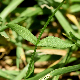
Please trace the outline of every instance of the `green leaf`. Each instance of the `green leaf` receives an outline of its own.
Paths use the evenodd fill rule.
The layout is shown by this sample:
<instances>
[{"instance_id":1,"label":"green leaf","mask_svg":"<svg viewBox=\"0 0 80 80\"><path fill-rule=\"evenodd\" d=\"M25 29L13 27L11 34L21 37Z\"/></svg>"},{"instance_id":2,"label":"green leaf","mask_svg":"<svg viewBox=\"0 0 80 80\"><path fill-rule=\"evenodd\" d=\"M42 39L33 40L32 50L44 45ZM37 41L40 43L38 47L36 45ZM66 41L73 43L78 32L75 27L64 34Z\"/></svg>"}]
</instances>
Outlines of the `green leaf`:
<instances>
[{"instance_id":1,"label":"green leaf","mask_svg":"<svg viewBox=\"0 0 80 80\"><path fill-rule=\"evenodd\" d=\"M69 32L72 32L74 36L75 35L79 40L80 38L80 37L78 33L71 28L71 26L67 20L59 10L58 10L55 15L57 19L61 25L62 27L69 36ZM53 13L53 10L52 11Z\"/></svg>"},{"instance_id":2,"label":"green leaf","mask_svg":"<svg viewBox=\"0 0 80 80\"><path fill-rule=\"evenodd\" d=\"M79 12L80 10L80 4L73 4L75 5L71 5L70 8L70 12L72 13Z\"/></svg>"},{"instance_id":3,"label":"green leaf","mask_svg":"<svg viewBox=\"0 0 80 80\"><path fill-rule=\"evenodd\" d=\"M4 9L0 14L0 16L2 17L3 21L11 11L12 12L20 3L24 1L25 0L11 0L11 1L8 6L4 8ZM5 13L6 13L6 14L5 15Z\"/></svg>"},{"instance_id":4,"label":"green leaf","mask_svg":"<svg viewBox=\"0 0 80 80\"><path fill-rule=\"evenodd\" d=\"M66 73L79 70L80 68L80 64L77 64L79 65L75 65L66 67L56 69L52 71L43 77L38 80L48 80L48 78L52 77ZM55 80L56 80L56 79L55 78Z\"/></svg>"},{"instance_id":5,"label":"green leaf","mask_svg":"<svg viewBox=\"0 0 80 80\"><path fill-rule=\"evenodd\" d=\"M27 64L24 68L17 76L18 77L16 77L11 80L21 80L25 75L26 77L26 73L28 70L29 64Z\"/></svg>"},{"instance_id":6,"label":"green leaf","mask_svg":"<svg viewBox=\"0 0 80 80\"><path fill-rule=\"evenodd\" d=\"M7 73L1 69L0 70L0 76L9 80L11 80L15 77L12 75Z\"/></svg>"},{"instance_id":7,"label":"green leaf","mask_svg":"<svg viewBox=\"0 0 80 80\"><path fill-rule=\"evenodd\" d=\"M36 44L37 38L27 29L17 24L7 24L7 26L14 30L16 32L21 36L28 41L29 41L34 44Z\"/></svg>"},{"instance_id":8,"label":"green leaf","mask_svg":"<svg viewBox=\"0 0 80 80\"><path fill-rule=\"evenodd\" d=\"M41 12L42 14L42 9L39 7L29 7L21 13L19 17L24 17L22 16L30 17L40 13Z\"/></svg>"},{"instance_id":9,"label":"green leaf","mask_svg":"<svg viewBox=\"0 0 80 80\"><path fill-rule=\"evenodd\" d=\"M41 40L38 44L38 46L43 46L52 47L61 48L65 48L73 46L74 44L69 43L60 39L61 38L50 36L47 37Z\"/></svg>"},{"instance_id":10,"label":"green leaf","mask_svg":"<svg viewBox=\"0 0 80 80\"><path fill-rule=\"evenodd\" d=\"M71 2L80 2L80 0L71 0Z\"/></svg>"},{"instance_id":11,"label":"green leaf","mask_svg":"<svg viewBox=\"0 0 80 80\"><path fill-rule=\"evenodd\" d=\"M73 40L75 41L79 39L71 32L69 32L69 35L72 39Z\"/></svg>"}]
</instances>

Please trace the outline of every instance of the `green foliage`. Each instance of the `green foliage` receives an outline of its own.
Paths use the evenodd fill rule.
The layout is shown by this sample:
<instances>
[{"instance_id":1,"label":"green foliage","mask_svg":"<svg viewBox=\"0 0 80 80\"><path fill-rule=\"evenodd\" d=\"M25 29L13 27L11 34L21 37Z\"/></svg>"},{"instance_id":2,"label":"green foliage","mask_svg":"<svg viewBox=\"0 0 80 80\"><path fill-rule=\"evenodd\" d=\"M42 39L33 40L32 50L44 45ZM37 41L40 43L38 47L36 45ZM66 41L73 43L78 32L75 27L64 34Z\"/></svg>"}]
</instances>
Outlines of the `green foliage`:
<instances>
[{"instance_id":1,"label":"green foliage","mask_svg":"<svg viewBox=\"0 0 80 80\"><path fill-rule=\"evenodd\" d=\"M8 73L7 73L0 69L0 76L1 76L7 79L11 79L10 80L14 78L14 76Z\"/></svg>"},{"instance_id":2,"label":"green foliage","mask_svg":"<svg viewBox=\"0 0 80 80\"><path fill-rule=\"evenodd\" d=\"M0 18L0 26L2 25L2 21L3 23L1 16Z\"/></svg>"},{"instance_id":3,"label":"green foliage","mask_svg":"<svg viewBox=\"0 0 80 80\"><path fill-rule=\"evenodd\" d=\"M64 1L62 1L62 3L56 8L54 12L49 18L44 26L41 31L38 37L35 47L34 51L32 55L31 60L30 62L28 71L26 77L27 79L29 76L31 72L32 74L32 72L34 68L32 67L35 66L31 64L34 64L34 61L33 61L37 47L38 44L43 33L45 29L49 23L51 19L57 11L62 5Z\"/></svg>"},{"instance_id":4,"label":"green foliage","mask_svg":"<svg viewBox=\"0 0 80 80\"><path fill-rule=\"evenodd\" d=\"M80 5L79 4L75 4L71 6L70 9L72 13L77 12L79 12L80 10Z\"/></svg>"},{"instance_id":5,"label":"green foliage","mask_svg":"<svg viewBox=\"0 0 80 80\"><path fill-rule=\"evenodd\" d=\"M60 11L57 11L57 13L55 15L57 19L62 26L66 33L69 35L69 32L71 32L78 38L80 38L79 34L74 31L71 27L71 26L64 16L62 14Z\"/></svg>"},{"instance_id":6,"label":"green foliage","mask_svg":"<svg viewBox=\"0 0 80 80\"><path fill-rule=\"evenodd\" d=\"M23 0L12 0L8 6L2 11L0 15L2 18L3 19L5 19L6 16L18 6ZM14 5L14 3L15 3L15 4ZM5 13L6 13L6 14L5 15Z\"/></svg>"},{"instance_id":7,"label":"green foliage","mask_svg":"<svg viewBox=\"0 0 80 80\"><path fill-rule=\"evenodd\" d=\"M60 75L66 73L78 70L80 69L80 64L77 64L72 66L64 67L67 63L70 63L79 59L75 57L74 58L70 56L73 54L73 51L77 51L80 47L80 32L79 25L80 21L76 21L78 22L72 20L72 24L66 17L66 14L73 14L76 16L77 14L80 10L80 4L79 6L80 0L59 0L36 0L37 2L37 4L31 7L24 8L18 7L17 6L25 0L15 0L9 1L11 0L6 0L0 2L2 4L0 7L5 8L1 11L0 18L0 45L4 47L6 47L11 45L16 46L16 65L18 69L20 66L21 57L29 50L31 50L34 48L34 50L32 53L26 54L27 56L25 60L26 63L26 60L28 64L20 71L2 71L4 70L0 69L0 76L10 80L19 80L23 79L28 80L47 80L50 78L53 80L58 80ZM66 49L67 50L67 54L63 57L62 58L57 64L52 66L53 67L48 68L42 72L35 75L34 74L34 63L37 61L43 61L43 59L46 61L50 61L47 59L51 59L52 56L55 56L55 55L41 55L39 51L38 53L36 50L39 46L40 49L41 47L50 48L62 49ZM49 33L51 29L49 27L52 26L56 26L51 24L53 24L53 21L57 23L57 26L60 27L62 33L65 33L66 37L65 40L63 40L57 37L52 36L48 36L45 38L41 40L40 39L44 31L48 33ZM35 47L32 48L27 45L25 41L27 40L35 45ZM36 31L37 29L38 33L40 31L38 38L32 33ZM55 58L55 60L59 60L58 56L57 54ZM49 16L48 20L44 19L46 17L43 15L47 15L48 18ZM52 33L54 33L55 29L56 28L52 28ZM12 31L10 36L8 30ZM76 31L73 27L74 25L77 29ZM44 28L43 26L42 30L41 28L45 22ZM52 20L50 19L55 18ZM57 33L60 35L62 34ZM5 4L6 6L6 7L4 6ZM77 23L78 25L78 26L76 25ZM54 60L53 57L52 60ZM54 77L55 75L56 77L56 78ZM25 47L24 45L25 43ZM53 51L52 53L54 53ZM54 16L56 17L53 17ZM48 26L48 29L47 27ZM8 44L9 43L11 44Z\"/></svg>"},{"instance_id":8,"label":"green foliage","mask_svg":"<svg viewBox=\"0 0 80 80\"><path fill-rule=\"evenodd\" d=\"M38 46L42 46L51 47L61 48L65 48L73 46L75 44L68 43L65 41L64 41L57 37L49 36L48 37L41 40L38 44Z\"/></svg>"},{"instance_id":9,"label":"green foliage","mask_svg":"<svg viewBox=\"0 0 80 80\"><path fill-rule=\"evenodd\" d=\"M38 79L41 80L46 80L51 77L54 76L66 73L80 69L80 64L72 66L70 66L57 69L56 69L52 71L42 78Z\"/></svg>"},{"instance_id":10,"label":"green foliage","mask_svg":"<svg viewBox=\"0 0 80 80\"><path fill-rule=\"evenodd\" d=\"M21 80L25 75L28 70L29 64L27 64L27 66L17 75L18 76L13 79L14 80L19 80L17 79Z\"/></svg>"},{"instance_id":11,"label":"green foliage","mask_svg":"<svg viewBox=\"0 0 80 80\"><path fill-rule=\"evenodd\" d=\"M25 39L29 41L34 44L36 44L37 38L27 29L17 24L7 24L7 26L11 28L15 31L21 36Z\"/></svg>"}]
</instances>

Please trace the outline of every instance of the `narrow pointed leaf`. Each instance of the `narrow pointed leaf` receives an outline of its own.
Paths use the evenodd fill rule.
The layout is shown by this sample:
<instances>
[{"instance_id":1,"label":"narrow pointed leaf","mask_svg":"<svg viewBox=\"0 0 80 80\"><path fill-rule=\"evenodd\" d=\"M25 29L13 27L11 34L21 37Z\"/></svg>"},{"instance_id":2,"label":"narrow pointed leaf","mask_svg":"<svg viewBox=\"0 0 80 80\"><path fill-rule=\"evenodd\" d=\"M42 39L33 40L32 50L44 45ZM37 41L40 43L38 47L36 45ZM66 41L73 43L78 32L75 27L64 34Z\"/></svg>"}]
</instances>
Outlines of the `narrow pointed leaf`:
<instances>
[{"instance_id":1,"label":"narrow pointed leaf","mask_svg":"<svg viewBox=\"0 0 80 80\"><path fill-rule=\"evenodd\" d=\"M27 29L17 24L7 24L7 26L14 30L16 32L21 36L28 41L29 41L34 44L36 44L37 38Z\"/></svg>"},{"instance_id":2,"label":"narrow pointed leaf","mask_svg":"<svg viewBox=\"0 0 80 80\"><path fill-rule=\"evenodd\" d=\"M79 70L80 68L80 64L78 64L76 65L71 66L60 68L56 69L52 71L43 77L38 80L47 80L51 77L52 77L66 73ZM56 79L55 78L55 80L56 80Z\"/></svg>"},{"instance_id":3,"label":"narrow pointed leaf","mask_svg":"<svg viewBox=\"0 0 80 80\"><path fill-rule=\"evenodd\" d=\"M67 20L59 10L58 10L55 15L57 19L67 34L69 35L69 32L72 32L74 36L75 35L79 40L80 38L79 34L72 29L71 26ZM52 10L52 12L53 12L53 11Z\"/></svg>"},{"instance_id":4,"label":"narrow pointed leaf","mask_svg":"<svg viewBox=\"0 0 80 80\"><path fill-rule=\"evenodd\" d=\"M63 39L61 39L57 37L49 36L41 40L38 44L38 46L43 46L52 47L61 48L65 48L73 46L75 44L72 44L62 40Z\"/></svg>"}]
</instances>

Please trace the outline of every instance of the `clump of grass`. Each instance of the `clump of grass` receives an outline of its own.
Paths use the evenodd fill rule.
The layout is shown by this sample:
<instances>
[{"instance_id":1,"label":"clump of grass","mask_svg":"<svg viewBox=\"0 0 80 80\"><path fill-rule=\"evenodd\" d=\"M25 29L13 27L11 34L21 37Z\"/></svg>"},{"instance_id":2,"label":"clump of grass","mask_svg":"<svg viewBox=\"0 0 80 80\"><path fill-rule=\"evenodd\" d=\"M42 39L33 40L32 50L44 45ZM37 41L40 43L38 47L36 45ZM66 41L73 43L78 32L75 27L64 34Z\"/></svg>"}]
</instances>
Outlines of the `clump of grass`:
<instances>
[{"instance_id":1,"label":"clump of grass","mask_svg":"<svg viewBox=\"0 0 80 80\"><path fill-rule=\"evenodd\" d=\"M75 65L66 67L64 67L68 62L69 64L69 60L73 51L78 50L79 46L80 46L79 41L80 43L80 35L79 37L80 31L79 26L77 22L75 23L74 23L75 21L71 21L76 25L77 29L77 32L76 30L71 28L71 26L64 16L63 17L63 13L59 10L62 5L63 9L68 11L67 8L69 8L71 9L71 13L73 10L73 5L70 7L69 2L68 0L65 2L68 4L64 4L65 0L62 1L62 2L58 2L52 0L48 1L50 0L44 1L42 0L36 1L40 4L37 4L38 6L34 7L25 9L25 11L24 12L21 8L22 12L18 17L11 21L7 23L7 25L4 24L8 21L6 21L6 17L7 17L9 13L16 9L16 8L23 0L13 0L15 1L11 1L7 7L2 11L0 17L1 17L0 19L1 25L0 23L1 28L0 26L0 33L2 37L4 34L5 39L7 37L8 40L11 40L9 41L17 46L16 51L17 58L16 61L17 68L19 68L20 60L21 58L22 60L25 64L26 64L25 61L26 63L26 58L24 54L25 54L23 50L23 49L27 50L25 49L32 49L26 46L26 48L23 47L23 43L22 42L24 39L34 44L35 45L34 52L32 53L30 62L27 64L23 70L16 75L13 75L14 72L10 74L9 72L3 71L1 69L1 73L0 76L5 78L7 79L22 80L20 79L30 80L34 80L32 79L39 80L46 80L50 78L52 78L52 80L58 80L60 75L66 73L73 71L79 70L80 68L80 64ZM68 49L66 56L57 64L53 66L34 76L34 67L36 50L38 46L41 47L50 47L60 49ZM28 29L33 22L33 18L32 20L31 17L36 15L40 13L40 14L44 14L43 13L42 9L39 6L43 5L41 4L43 4L48 8L47 11L49 8L52 14L45 23L44 27L42 28L40 33L38 37L38 38L32 34L30 30ZM49 36L41 40L40 39L44 31L50 22L53 17L54 15L66 33L66 35L65 33L66 37L71 41L65 41L57 37L51 36ZM14 35L14 40L8 35L7 34L4 30L8 28L10 28L12 29L13 37ZM29 24L28 28L22 26L21 23L23 21L24 21L28 23ZM59 3L59 5L56 9L55 7L56 7L55 3L56 4L58 5L58 3ZM50 9L49 5L53 6ZM76 0L72 0L72 4L74 1ZM15 2L16 1L16 4L14 4ZM73 11L76 12L76 11L77 10ZM55 78L53 77L56 76ZM79 11L78 9L77 11ZM74 19L76 20L76 18ZM23 58L24 56L24 60ZM3 4L3 1L2 2Z\"/></svg>"}]
</instances>

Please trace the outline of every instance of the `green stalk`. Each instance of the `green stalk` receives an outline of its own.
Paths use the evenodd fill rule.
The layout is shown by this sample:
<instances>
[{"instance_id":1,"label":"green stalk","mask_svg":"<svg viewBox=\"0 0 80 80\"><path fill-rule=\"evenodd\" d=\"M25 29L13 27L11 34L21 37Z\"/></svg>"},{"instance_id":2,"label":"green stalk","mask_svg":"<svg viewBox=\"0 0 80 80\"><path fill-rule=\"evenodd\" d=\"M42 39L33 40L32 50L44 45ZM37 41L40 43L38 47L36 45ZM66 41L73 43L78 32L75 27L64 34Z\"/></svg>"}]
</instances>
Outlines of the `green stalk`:
<instances>
[{"instance_id":1,"label":"green stalk","mask_svg":"<svg viewBox=\"0 0 80 80\"><path fill-rule=\"evenodd\" d=\"M31 73L30 70L31 69L33 69L30 67L35 65L32 65L32 62L34 62L34 56L36 52L37 47L37 43L38 44L43 33L45 29L49 23L52 18L60 7L61 7L65 0L63 0L59 6L57 7L53 13L48 19L46 23L42 29L37 40L34 51L31 57L31 59L28 70L26 77L27 78L31 75L28 73ZM32 71L34 70L31 70Z\"/></svg>"}]
</instances>

